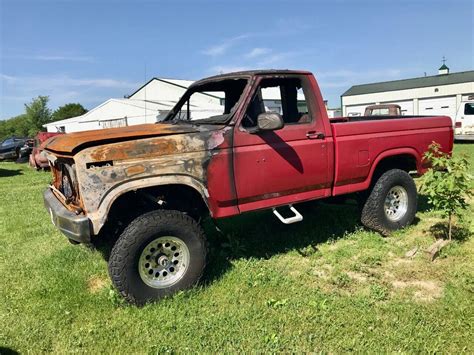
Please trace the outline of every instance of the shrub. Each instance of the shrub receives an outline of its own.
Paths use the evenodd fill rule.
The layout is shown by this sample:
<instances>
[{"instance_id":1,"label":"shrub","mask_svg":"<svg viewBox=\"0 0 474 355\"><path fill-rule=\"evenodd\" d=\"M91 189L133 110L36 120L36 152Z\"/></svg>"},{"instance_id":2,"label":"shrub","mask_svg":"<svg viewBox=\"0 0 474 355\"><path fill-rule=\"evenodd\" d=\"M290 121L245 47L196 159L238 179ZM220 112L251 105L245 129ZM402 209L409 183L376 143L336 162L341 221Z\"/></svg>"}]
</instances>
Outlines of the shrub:
<instances>
[{"instance_id":1,"label":"shrub","mask_svg":"<svg viewBox=\"0 0 474 355\"><path fill-rule=\"evenodd\" d=\"M462 156L455 156L445 153L440 150L441 146L438 143L434 142L429 146L429 150L424 155L424 159L430 163L431 167L423 177L422 182L421 191L427 195L429 204L436 210L441 212L444 218L448 217L448 239L451 240L453 220L453 216L461 217L463 211L469 206L465 199L471 195L470 186L469 164L466 158Z\"/></svg>"}]
</instances>

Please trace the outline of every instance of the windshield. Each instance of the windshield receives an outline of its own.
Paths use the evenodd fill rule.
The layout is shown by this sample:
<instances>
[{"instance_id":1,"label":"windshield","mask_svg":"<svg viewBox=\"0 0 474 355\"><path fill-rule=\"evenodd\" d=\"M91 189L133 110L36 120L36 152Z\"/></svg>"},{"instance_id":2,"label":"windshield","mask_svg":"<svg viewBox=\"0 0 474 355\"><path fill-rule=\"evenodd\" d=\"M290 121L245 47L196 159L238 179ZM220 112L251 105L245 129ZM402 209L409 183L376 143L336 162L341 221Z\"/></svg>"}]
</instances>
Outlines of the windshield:
<instances>
[{"instance_id":1,"label":"windshield","mask_svg":"<svg viewBox=\"0 0 474 355\"><path fill-rule=\"evenodd\" d=\"M185 121L191 121L196 124L203 123L211 124L216 123L221 124L226 122L237 108L247 83L247 79L227 79L203 84L194 87L188 90L164 120L176 122Z\"/></svg>"},{"instance_id":2,"label":"windshield","mask_svg":"<svg viewBox=\"0 0 474 355\"><path fill-rule=\"evenodd\" d=\"M15 141L11 138L10 138L8 139L7 139L1 143L1 146L9 146L13 144L14 142Z\"/></svg>"}]
</instances>

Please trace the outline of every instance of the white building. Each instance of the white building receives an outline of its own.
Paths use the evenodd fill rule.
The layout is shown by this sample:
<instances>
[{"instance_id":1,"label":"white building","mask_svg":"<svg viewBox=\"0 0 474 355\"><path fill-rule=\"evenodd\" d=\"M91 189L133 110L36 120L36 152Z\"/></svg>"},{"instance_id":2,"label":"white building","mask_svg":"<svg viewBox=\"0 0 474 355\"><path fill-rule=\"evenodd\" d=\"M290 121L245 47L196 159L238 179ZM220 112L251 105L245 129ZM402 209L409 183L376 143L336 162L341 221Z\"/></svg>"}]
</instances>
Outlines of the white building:
<instances>
[{"instance_id":1,"label":"white building","mask_svg":"<svg viewBox=\"0 0 474 355\"><path fill-rule=\"evenodd\" d=\"M379 104L399 104L403 115L446 115L454 118L458 109L462 101L466 101L468 97L474 95L474 71L469 71L453 73L449 73L449 68L444 64L439 70L439 75L400 80L358 85L353 86L341 96L341 102L344 116L359 116L363 115L366 107L370 105Z\"/></svg>"},{"instance_id":2,"label":"white building","mask_svg":"<svg viewBox=\"0 0 474 355\"><path fill-rule=\"evenodd\" d=\"M89 111L83 115L67 119L46 124L47 132L54 132L61 131L67 133L81 131L124 126L156 122L160 119L164 118L169 111L194 81L184 80L153 78L127 98L119 99L110 99ZM201 99L203 105L219 105L219 99L207 97Z\"/></svg>"}]
</instances>

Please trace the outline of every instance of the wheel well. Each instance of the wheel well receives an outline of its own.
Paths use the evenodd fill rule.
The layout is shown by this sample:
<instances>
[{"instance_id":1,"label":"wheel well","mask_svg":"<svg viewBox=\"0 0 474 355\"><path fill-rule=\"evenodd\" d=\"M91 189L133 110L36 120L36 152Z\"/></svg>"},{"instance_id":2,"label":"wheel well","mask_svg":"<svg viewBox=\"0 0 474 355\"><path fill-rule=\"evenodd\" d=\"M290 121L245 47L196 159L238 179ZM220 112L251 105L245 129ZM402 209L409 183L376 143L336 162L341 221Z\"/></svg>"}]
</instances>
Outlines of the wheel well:
<instances>
[{"instance_id":1,"label":"wheel well","mask_svg":"<svg viewBox=\"0 0 474 355\"><path fill-rule=\"evenodd\" d=\"M170 184L143 188L127 192L117 198L112 205L109 211L109 215L119 213L125 210L128 216L131 211L135 211L131 214L139 215L157 209L167 209L180 211L186 213L197 220L208 212L207 206L199 192L190 186L179 184Z\"/></svg>"},{"instance_id":2,"label":"wheel well","mask_svg":"<svg viewBox=\"0 0 474 355\"><path fill-rule=\"evenodd\" d=\"M401 154L384 158L378 163L372 175L371 184L374 184L382 174L389 170L394 169L399 169L408 172L417 170L417 162L416 158L412 155L408 154Z\"/></svg>"},{"instance_id":3,"label":"wheel well","mask_svg":"<svg viewBox=\"0 0 474 355\"><path fill-rule=\"evenodd\" d=\"M143 214L154 210L163 209L175 210L183 212L198 221L199 219L208 215L209 210L201 194L195 189L189 186L180 184L170 184L143 188L127 192L118 197L113 203L108 212L107 220L101 229L98 235L108 235L114 238L122 233L126 226L136 218Z\"/></svg>"}]
</instances>

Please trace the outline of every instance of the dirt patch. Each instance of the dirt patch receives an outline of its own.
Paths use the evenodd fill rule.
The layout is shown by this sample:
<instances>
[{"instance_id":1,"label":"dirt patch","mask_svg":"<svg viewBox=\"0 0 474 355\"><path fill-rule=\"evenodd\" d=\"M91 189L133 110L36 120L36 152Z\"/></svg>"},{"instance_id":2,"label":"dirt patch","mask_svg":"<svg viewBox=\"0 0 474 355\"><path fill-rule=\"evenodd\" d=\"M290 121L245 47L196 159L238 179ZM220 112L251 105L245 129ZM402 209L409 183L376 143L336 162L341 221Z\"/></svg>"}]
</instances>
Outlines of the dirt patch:
<instances>
[{"instance_id":1,"label":"dirt patch","mask_svg":"<svg viewBox=\"0 0 474 355\"><path fill-rule=\"evenodd\" d=\"M324 270L320 269L317 269L313 271L313 275L314 275L319 278L324 279L328 279L328 275L327 274Z\"/></svg>"},{"instance_id":2,"label":"dirt patch","mask_svg":"<svg viewBox=\"0 0 474 355\"><path fill-rule=\"evenodd\" d=\"M414 289L413 298L417 301L427 302L431 302L442 297L443 292L443 288L438 282L431 280L402 281L398 280L392 281L392 286L396 289Z\"/></svg>"},{"instance_id":3,"label":"dirt patch","mask_svg":"<svg viewBox=\"0 0 474 355\"><path fill-rule=\"evenodd\" d=\"M357 281L362 283L366 282L368 278L366 275L357 272L349 271L348 270L347 274L350 278Z\"/></svg>"},{"instance_id":4,"label":"dirt patch","mask_svg":"<svg viewBox=\"0 0 474 355\"><path fill-rule=\"evenodd\" d=\"M401 258L397 258L390 262L390 266L395 267L402 266L406 266L414 263L412 259Z\"/></svg>"},{"instance_id":5,"label":"dirt patch","mask_svg":"<svg viewBox=\"0 0 474 355\"><path fill-rule=\"evenodd\" d=\"M107 285L108 281L108 279L104 277L95 275L97 276L92 276L88 281L88 291L93 294L98 292Z\"/></svg>"}]
</instances>

